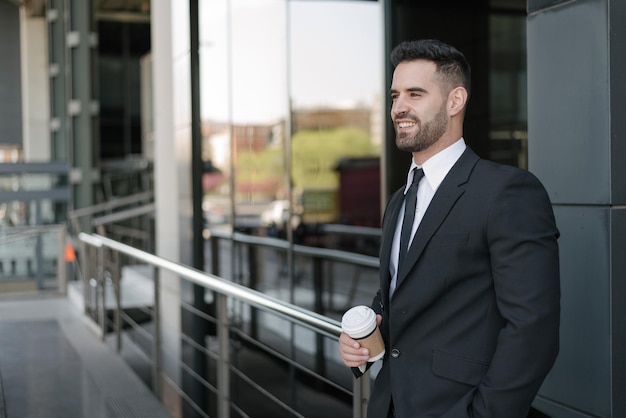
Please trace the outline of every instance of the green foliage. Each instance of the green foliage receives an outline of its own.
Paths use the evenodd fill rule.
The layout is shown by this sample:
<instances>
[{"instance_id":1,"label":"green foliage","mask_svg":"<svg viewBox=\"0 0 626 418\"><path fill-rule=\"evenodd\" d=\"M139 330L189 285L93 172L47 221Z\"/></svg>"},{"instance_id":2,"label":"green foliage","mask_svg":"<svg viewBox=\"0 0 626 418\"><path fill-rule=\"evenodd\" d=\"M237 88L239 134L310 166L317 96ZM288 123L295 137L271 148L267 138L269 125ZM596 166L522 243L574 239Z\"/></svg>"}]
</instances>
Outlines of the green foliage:
<instances>
[{"instance_id":1,"label":"green foliage","mask_svg":"<svg viewBox=\"0 0 626 418\"><path fill-rule=\"evenodd\" d=\"M313 188L333 189L338 187L338 174L335 169L341 158L350 157L361 157L378 155L379 150L372 144L368 132L361 129L348 127L329 130L313 131L300 131L292 136L292 174L293 186L304 189Z\"/></svg>"},{"instance_id":2,"label":"green foliage","mask_svg":"<svg viewBox=\"0 0 626 418\"><path fill-rule=\"evenodd\" d=\"M236 168L237 178L241 180L262 182L267 180L281 177L284 170L283 150L275 148L267 148L259 152L251 151L239 151L236 160Z\"/></svg>"},{"instance_id":3,"label":"green foliage","mask_svg":"<svg viewBox=\"0 0 626 418\"><path fill-rule=\"evenodd\" d=\"M244 196L245 199L252 199L271 200L276 198L280 194L283 184L282 177L285 169L284 165L283 150L275 148L267 148L261 151L242 151L238 152L236 162L236 192L239 197Z\"/></svg>"},{"instance_id":4,"label":"green foliage","mask_svg":"<svg viewBox=\"0 0 626 418\"><path fill-rule=\"evenodd\" d=\"M378 155L379 151L371 142L369 133L361 129L345 127L330 130L308 131L300 131L292 136L292 179L294 188L302 189L315 189L334 190L338 189L338 174L335 169L342 158L349 157L362 157ZM284 163L283 148L276 148L270 147L260 151L238 150L235 164L236 180L236 193L258 198L272 199L281 194L284 186L282 177L285 169Z\"/></svg>"}]
</instances>

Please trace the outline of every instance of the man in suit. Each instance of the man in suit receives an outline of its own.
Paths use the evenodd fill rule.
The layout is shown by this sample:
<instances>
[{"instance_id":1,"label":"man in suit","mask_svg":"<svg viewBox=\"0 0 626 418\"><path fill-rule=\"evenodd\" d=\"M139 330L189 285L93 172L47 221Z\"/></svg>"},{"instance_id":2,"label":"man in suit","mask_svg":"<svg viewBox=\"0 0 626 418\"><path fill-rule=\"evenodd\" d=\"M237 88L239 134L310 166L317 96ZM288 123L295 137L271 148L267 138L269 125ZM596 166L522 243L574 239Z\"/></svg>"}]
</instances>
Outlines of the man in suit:
<instances>
[{"instance_id":1,"label":"man in suit","mask_svg":"<svg viewBox=\"0 0 626 418\"><path fill-rule=\"evenodd\" d=\"M387 204L382 225L383 233L380 255L380 288L373 301L386 349L382 367L377 376L368 407L368 418L470 417L513 418L527 416L534 398L557 356L560 312L560 294L557 231L550 201L541 183L528 171L480 159L464 142L462 126L470 91L470 67L463 55L453 47L436 40L403 42L392 51L391 58L395 67L391 88L391 115L396 131L396 145L413 155L406 186L394 193ZM339 349L342 360L359 377L370 364L368 350L344 333L340 336ZM400 253L403 223L408 223L411 238L406 255ZM405 204L413 178L422 175L417 188L417 203ZM404 221L404 211L414 211L414 220Z\"/></svg>"}]
</instances>

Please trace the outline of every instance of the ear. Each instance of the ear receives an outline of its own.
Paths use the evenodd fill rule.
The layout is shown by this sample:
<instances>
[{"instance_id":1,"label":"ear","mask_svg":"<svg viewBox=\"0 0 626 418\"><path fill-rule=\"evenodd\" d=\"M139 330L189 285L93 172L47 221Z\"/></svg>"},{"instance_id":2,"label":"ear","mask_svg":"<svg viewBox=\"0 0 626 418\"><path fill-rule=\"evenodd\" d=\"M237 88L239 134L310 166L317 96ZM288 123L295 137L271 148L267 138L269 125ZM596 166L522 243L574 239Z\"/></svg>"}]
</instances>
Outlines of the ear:
<instances>
[{"instance_id":1,"label":"ear","mask_svg":"<svg viewBox=\"0 0 626 418\"><path fill-rule=\"evenodd\" d=\"M459 86L451 90L448 97L448 102L450 114L451 116L455 116L463 111L467 102L468 96L467 90L463 87Z\"/></svg>"}]
</instances>

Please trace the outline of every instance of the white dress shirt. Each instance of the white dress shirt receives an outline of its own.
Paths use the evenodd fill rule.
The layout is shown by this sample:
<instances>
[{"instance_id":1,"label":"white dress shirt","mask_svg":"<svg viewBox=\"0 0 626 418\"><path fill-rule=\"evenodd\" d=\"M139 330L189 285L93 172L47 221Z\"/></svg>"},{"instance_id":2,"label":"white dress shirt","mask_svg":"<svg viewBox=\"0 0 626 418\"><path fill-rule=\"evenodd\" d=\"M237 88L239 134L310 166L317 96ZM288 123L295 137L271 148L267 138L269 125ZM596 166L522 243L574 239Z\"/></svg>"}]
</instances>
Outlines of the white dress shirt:
<instances>
[{"instance_id":1,"label":"white dress shirt","mask_svg":"<svg viewBox=\"0 0 626 418\"><path fill-rule=\"evenodd\" d=\"M447 174L466 149L466 145L463 138L461 138L450 146L431 157L420 167L413 160L409 170L404 194L406 194L413 180L413 168L422 168L424 172L424 177L419 181L417 196L417 203L415 211L415 216L409 243L411 243L421 221L426 211L438 188ZM400 238L405 207L403 205L400 211L393 239L389 266L392 279L390 286L390 298L396 287L398 267L398 260L400 244Z\"/></svg>"}]
</instances>

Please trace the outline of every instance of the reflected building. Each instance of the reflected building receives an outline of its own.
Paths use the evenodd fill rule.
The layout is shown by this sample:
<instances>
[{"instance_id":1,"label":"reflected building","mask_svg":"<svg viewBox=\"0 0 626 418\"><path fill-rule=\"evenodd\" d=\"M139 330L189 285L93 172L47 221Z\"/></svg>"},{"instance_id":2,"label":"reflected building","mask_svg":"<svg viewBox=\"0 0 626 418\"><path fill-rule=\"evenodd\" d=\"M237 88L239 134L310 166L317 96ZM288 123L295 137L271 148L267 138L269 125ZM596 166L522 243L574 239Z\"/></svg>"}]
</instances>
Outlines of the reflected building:
<instances>
[{"instance_id":1,"label":"reflected building","mask_svg":"<svg viewBox=\"0 0 626 418\"><path fill-rule=\"evenodd\" d=\"M348 126L362 129L369 132L372 124L371 119L374 111L381 111L381 109L362 107L354 107L356 108L336 109L321 108L315 109L301 109L293 111L293 128L294 132L305 130L325 130L332 129L344 126Z\"/></svg>"}]
</instances>

